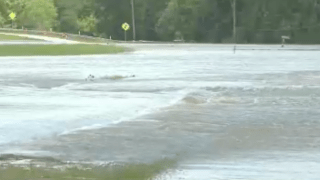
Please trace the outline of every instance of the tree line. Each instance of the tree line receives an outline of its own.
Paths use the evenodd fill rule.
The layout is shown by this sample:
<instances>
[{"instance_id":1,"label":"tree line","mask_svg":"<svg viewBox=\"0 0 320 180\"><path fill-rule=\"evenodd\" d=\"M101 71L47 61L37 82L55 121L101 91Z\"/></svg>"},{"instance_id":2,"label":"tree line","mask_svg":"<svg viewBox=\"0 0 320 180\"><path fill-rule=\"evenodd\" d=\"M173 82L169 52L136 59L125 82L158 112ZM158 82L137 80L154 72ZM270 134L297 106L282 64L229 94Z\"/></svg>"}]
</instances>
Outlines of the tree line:
<instances>
[{"instance_id":1,"label":"tree line","mask_svg":"<svg viewBox=\"0 0 320 180\"><path fill-rule=\"evenodd\" d=\"M178 39L190 42L229 43L234 42L233 33L233 12L235 9L236 17L236 27L237 31L236 40L237 43L277 43L281 42L281 35L290 36L290 43L320 43L320 0L236 0L236 7L234 10L232 4L233 0L134 0L136 29L136 40L171 41ZM120 24L126 22L132 25L132 11L131 0L12 0L0 0L0 26L4 27L8 26L12 23L8 17L9 13L14 12L17 14L17 18L14 22L16 28L26 27L29 28L47 30L51 28L56 31L72 33L78 33L79 31L84 34L120 40L124 39L124 34ZM128 38L132 39L133 35L131 29L128 33Z\"/></svg>"}]
</instances>

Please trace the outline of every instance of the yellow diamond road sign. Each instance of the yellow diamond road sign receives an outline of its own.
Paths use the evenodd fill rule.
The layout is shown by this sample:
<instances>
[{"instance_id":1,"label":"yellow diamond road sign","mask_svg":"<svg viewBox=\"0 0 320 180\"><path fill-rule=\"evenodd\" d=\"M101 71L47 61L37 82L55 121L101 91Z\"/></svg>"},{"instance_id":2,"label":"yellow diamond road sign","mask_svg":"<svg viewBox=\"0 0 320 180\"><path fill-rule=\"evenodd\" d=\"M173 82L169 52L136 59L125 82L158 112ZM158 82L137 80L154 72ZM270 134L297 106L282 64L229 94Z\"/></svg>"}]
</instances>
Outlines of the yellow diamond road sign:
<instances>
[{"instance_id":1,"label":"yellow diamond road sign","mask_svg":"<svg viewBox=\"0 0 320 180\"><path fill-rule=\"evenodd\" d=\"M130 25L127 23L123 23L122 25L122 29L126 31L128 31L130 29Z\"/></svg>"},{"instance_id":2,"label":"yellow diamond road sign","mask_svg":"<svg viewBox=\"0 0 320 180\"><path fill-rule=\"evenodd\" d=\"M12 20L14 20L16 18L16 14L12 12L9 16L11 19Z\"/></svg>"}]
</instances>

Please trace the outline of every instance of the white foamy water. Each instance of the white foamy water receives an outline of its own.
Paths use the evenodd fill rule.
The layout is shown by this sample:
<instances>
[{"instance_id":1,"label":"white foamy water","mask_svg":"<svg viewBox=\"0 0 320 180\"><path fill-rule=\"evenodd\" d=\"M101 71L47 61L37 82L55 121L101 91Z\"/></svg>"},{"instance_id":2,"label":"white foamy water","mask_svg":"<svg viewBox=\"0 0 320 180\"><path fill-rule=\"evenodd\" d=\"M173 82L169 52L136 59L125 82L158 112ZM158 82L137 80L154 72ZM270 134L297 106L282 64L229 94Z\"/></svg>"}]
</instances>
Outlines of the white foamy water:
<instances>
[{"instance_id":1,"label":"white foamy water","mask_svg":"<svg viewBox=\"0 0 320 180\"><path fill-rule=\"evenodd\" d=\"M29 152L27 147L19 144L33 144L34 152L45 151L60 154L76 159L87 156L96 161L126 159L160 158L164 155L177 153L189 149L195 163L184 167L183 171L172 176L176 179L211 179L256 179L292 179L292 173L296 167L298 177L310 179L318 177L313 169L320 169L319 162L314 162L307 152L320 147L319 133L320 99L320 69L317 51L294 51L289 49L302 47L292 46L285 51L274 50L268 51L258 50L250 51L251 47L244 46L234 55L231 47L223 47L207 45L183 45L175 47L161 45L157 47L142 46L137 52L115 55L108 55L69 57L0 57L0 153L8 153ZM229 160L223 161L216 156L222 152L227 157L234 152L243 152L256 152L253 156L236 159L236 164ZM264 158L260 157L277 150L283 153L294 151L298 155L288 158L280 154ZM127 76L135 75L136 77L113 80L104 78L115 75ZM199 168L194 164L201 164L204 156L213 161ZM84 81L90 73L96 77L94 81ZM287 170L280 167L289 164L293 167ZM310 166L309 172L302 170L303 166ZM67 135L78 135L80 140L77 140ZM122 122L129 122L127 126L116 125ZM100 129L114 126L118 129ZM319 154L313 154L313 158L319 158ZM271 160L280 159L276 163ZM273 165L279 167L272 170ZM260 173L264 178L257 177ZM88 152L88 147L94 150ZM196 178L201 175L205 177Z\"/></svg>"}]
</instances>

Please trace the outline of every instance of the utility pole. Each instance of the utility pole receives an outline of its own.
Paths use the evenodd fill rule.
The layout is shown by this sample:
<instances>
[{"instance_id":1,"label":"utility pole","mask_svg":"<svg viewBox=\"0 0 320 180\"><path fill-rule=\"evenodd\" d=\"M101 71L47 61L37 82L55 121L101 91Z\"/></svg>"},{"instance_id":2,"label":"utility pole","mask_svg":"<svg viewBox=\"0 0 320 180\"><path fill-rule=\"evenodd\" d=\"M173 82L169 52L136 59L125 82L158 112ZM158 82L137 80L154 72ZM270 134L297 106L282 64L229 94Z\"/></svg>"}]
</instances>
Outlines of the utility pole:
<instances>
[{"instance_id":1,"label":"utility pole","mask_svg":"<svg viewBox=\"0 0 320 180\"><path fill-rule=\"evenodd\" d=\"M235 44L234 47L234 54L236 50L236 42L237 44L236 39L236 21L237 23L236 14L236 0L231 0L231 5L233 9L233 39Z\"/></svg>"},{"instance_id":2,"label":"utility pole","mask_svg":"<svg viewBox=\"0 0 320 180\"><path fill-rule=\"evenodd\" d=\"M135 19L134 4L134 0L131 0L132 10L132 18L133 32L133 39L135 42L136 38L136 34L135 23Z\"/></svg>"}]
</instances>

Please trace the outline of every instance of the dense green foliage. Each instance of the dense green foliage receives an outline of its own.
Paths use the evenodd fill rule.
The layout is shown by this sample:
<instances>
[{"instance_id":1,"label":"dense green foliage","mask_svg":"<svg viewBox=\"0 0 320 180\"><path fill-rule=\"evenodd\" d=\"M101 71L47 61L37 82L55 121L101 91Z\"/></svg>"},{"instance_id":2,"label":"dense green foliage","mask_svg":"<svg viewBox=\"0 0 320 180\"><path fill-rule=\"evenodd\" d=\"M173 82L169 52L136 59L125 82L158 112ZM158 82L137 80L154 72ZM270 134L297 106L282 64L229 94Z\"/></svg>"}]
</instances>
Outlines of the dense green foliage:
<instances>
[{"instance_id":1,"label":"dense green foliage","mask_svg":"<svg viewBox=\"0 0 320 180\"><path fill-rule=\"evenodd\" d=\"M4 26L6 24L11 24L11 20L8 15L13 11L17 17L14 21L15 27L26 27L35 28L43 30L51 28L54 23L56 19L57 15L56 9L54 5L53 0L0 0L0 6L3 8L0 8L0 26Z\"/></svg>"},{"instance_id":2,"label":"dense green foliage","mask_svg":"<svg viewBox=\"0 0 320 180\"><path fill-rule=\"evenodd\" d=\"M232 0L164 0L160 1L154 0L135 0L137 39L150 40L160 40L169 41L182 38L187 41L208 42L218 43L233 42L233 9L231 5ZM290 43L320 43L320 0L236 0L237 34L237 43L277 43L281 42L281 35L291 36ZM131 9L129 0L96 0L98 24L97 28L98 32L103 33L108 37L110 35L116 39L123 39L123 34L119 26L123 21L131 22Z\"/></svg>"},{"instance_id":3,"label":"dense green foliage","mask_svg":"<svg viewBox=\"0 0 320 180\"><path fill-rule=\"evenodd\" d=\"M35 27L38 29L45 30L51 28L53 23L54 23L57 16L56 10L52 0L29 0L25 2L25 6L22 14L21 15L22 22L24 26Z\"/></svg>"},{"instance_id":4,"label":"dense green foliage","mask_svg":"<svg viewBox=\"0 0 320 180\"><path fill-rule=\"evenodd\" d=\"M171 41L177 39L183 39L187 41L207 42L220 43L233 42L233 9L231 5L233 0L134 0L137 40L152 40ZM238 43L279 43L282 35L291 36L290 43L320 43L320 0L236 0L237 34L236 39ZM41 22L41 27L48 29L50 24L54 30L65 32L76 33L80 31L85 34L105 37L119 40L124 39L124 34L121 28L122 23L127 22L132 26L131 4L131 0L54 0L57 17L52 11L42 10L47 12L51 15L38 15L47 21L42 21L37 19L34 21ZM28 0L0 0L0 25L11 23L7 18L10 11L14 11L18 13L16 22L19 27L25 24L25 18L29 19L30 15L37 14L36 9L41 7L49 9L52 9L51 5L45 5L27 10ZM132 29L128 33L129 40L133 38ZM39 25L33 24L34 28L39 28ZM29 0L31 1L45 1L43 0ZM18 15L24 14L23 18ZM55 17L55 22L51 21Z\"/></svg>"},{"instance_id":5,"label":"dense green foliage","mask_svg":"<svg viewBox=\"0 0 320 180\"><path fill-rule=\"evenodd\" d=\"M94 5L95 1L93 0L54 0L58 12L58 16L56 30L64 32L75 33L76 33L80 30L87 32L91 32L91 33L95 32L95 15L94 17L95 12ZM90 27L83 27L84 24L86 24ZM92 28L92 21L94 22L94 26Z\"/></svg>"}]
</instances>

